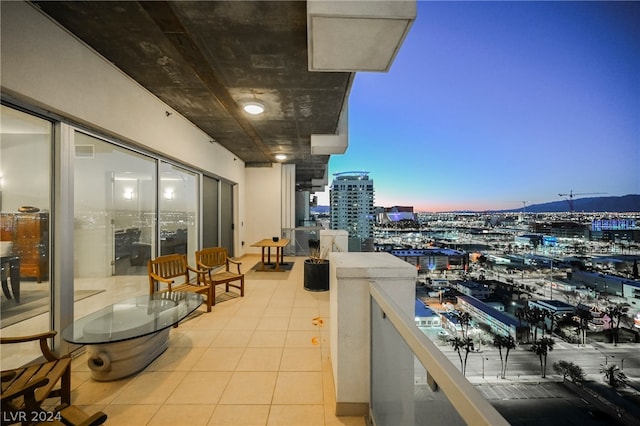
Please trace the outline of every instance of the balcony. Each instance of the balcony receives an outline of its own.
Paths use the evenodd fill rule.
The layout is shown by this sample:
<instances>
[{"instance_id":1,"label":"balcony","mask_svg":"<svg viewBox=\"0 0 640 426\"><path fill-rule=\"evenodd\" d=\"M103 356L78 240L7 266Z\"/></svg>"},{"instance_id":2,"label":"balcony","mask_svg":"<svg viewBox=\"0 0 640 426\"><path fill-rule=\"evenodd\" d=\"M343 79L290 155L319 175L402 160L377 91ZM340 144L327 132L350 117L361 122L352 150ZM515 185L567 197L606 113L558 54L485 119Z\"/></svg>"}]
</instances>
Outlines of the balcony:
<instances>
[{"instance_id":1,"label":"balcony","mask_svg":"<svg viewBox=\"0 0 640 426\"><path fill-rule=\"evenodd\" d=\"M99 382L91 379L85 355L78 356L72 364L72 402L88 412L101 410L108 414L110 424L145 425L241 425L365 425L370 417L377 425L434 424L436 412L458 425L474 418L474 424L507 424L442 354L413 326L413 320L399 300L413 298L415 269L401 260L382 253L332 253L332 290L328 292L310 292L303 289L303 257L285 258L296 263L287 273L246 272L245 298L219 293L218 302L209 314L202 308L171 331L169 349L143 371L128 378L110 382ZM244 256L245 271L258 260L258 256ZM369 317L369 321L350 321L353 312ZM340 323L340 334L331 328ZM397 288L397 294L389 294L389 288ZM354 299L354 291L365 296Z\"/></svg>"},{"instance_id":2,"label":"balcony","mask_svg":"<svg viewBox=\"0 0 640 426\"><path fill-rule=\"evenodd\" d=\"M246 272L245 298L233 297L217 303L209 314L202 306L197 312L171 331L169 348L142 372L125 379L109 382L99 382L91 379L84 355L79 356L72 365L72 402L88 412L101 410L108 414L108 424L145 425L274 425L291 424L320 425L365 425L364 417L335 417L335 396L329 349L329 292L308 292L303 289L303 257L297 257L292 271L286 273ZM259 260L259 256L245 256L242 263L244 272Z\"/></svg>"}]
</instances>

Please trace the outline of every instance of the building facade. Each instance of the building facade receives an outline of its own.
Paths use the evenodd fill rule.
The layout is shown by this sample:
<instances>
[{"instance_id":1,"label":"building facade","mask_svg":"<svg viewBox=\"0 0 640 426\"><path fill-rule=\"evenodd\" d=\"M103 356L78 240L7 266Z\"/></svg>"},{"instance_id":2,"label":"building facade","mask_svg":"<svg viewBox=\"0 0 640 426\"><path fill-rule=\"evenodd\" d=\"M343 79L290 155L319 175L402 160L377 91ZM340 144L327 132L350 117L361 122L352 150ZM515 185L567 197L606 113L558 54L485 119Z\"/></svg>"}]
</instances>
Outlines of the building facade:
<instances>
[{"instance_id":1,"label":"building facade","mask_svg":"<svg viewBox=\"0 0 640 426\"><path fill-rule=\"evenodd\" d=\"M366 171L352 171L350 172L336 173L330 189L331 219L330 225L331 229L348 231L350 242L350 252L357 244L366 244L373 241L374 209L374 184ZM354 251L360 251L357 246Z\"/></svg>"},{"instance_id":2,"label":"building facade","mask_svg":"<svg viewBox=\"0 0 640 426\"><path fill-rule=\"evenodd\" d=\"M512 337L519 342L529 341L528 327L522 324L516 319L488 305L482 301L472 296L461 295L457 297L457 307L461 310L469 313L473 318L477 322L486 324L491 330L491 332L499 335Z\"/></svg>"}]
</instances>

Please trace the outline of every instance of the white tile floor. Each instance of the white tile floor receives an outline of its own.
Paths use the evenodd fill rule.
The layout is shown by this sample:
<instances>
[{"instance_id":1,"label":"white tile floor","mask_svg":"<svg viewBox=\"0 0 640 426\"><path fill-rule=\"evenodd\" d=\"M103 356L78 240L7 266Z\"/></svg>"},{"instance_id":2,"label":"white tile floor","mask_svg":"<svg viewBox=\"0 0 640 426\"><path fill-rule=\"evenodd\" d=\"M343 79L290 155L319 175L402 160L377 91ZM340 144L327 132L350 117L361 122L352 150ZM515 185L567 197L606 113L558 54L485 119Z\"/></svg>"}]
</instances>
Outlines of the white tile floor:
<instances>
[{"instance_id":1,"label":"white tile floor","mask_svg":"<svg viewBox=\"0 0 640 426\"><path fill-rule=\"evenodd\" d=\"M244 298L234 298L217 304L209 314L202 305L197 312L171 331L169 349L143 371L131 377L111 382L97 382L92 379L84 355L74 360L72 367L72 403L90 413L102 409L108 416L107 424L132 426L137 425L301 425L365 425L363 417L338 417L334 415L335 397L329 347L329 292L310 292L303 289L303 258L290 258L296 262L288 273L247 272ZM244 271L257 260L246 256L243 261Z\"/></svg>"}]
</instances>

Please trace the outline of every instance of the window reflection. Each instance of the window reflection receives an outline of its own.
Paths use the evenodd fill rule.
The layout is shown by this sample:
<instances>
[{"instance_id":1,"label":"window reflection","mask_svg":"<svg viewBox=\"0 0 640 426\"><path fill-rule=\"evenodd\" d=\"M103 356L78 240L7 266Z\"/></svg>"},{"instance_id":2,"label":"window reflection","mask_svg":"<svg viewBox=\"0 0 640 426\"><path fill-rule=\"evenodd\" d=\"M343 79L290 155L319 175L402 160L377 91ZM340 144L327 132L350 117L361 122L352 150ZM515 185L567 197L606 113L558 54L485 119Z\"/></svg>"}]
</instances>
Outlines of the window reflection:
<instances>
[{"instance_id":1,"label":"window reflection","mask_svg":"<svg viewBox=\"0 0 640 426\"><path fill-rule=\"evenodd\" d=\"M198 204L198 184L196 174L170 164L162 162L160 168L160 191L162 195L159 200L160 210L160 255L178 253L187 255L189 263L194 264L194 255L197 245L197 236L196 231Z\"/></svg>"},{"instance_id":2,"label":"window reflection","mask_svg":"<svg viewBox=\"0 0 640 426\"><path fill-rule=\"evenodd\" d=\"M148 294L147 263L154 252L157 183L156 185L156 160L81 132L75 132L76 155L74 161L74 292L77 296L74 305L74 318L79 318L110 304L132 296Z\"/></svg>"},{"instance_id":3,"label":"window reflection","mask_svg":"<svg viewBox=\"0 0 640 426\"><path fill-rule=\"evenodd\" d=\"M3 105L0 115L0 274L2 289L0 319L3 336L31 334L33 329L44 330L49 329L50 295L49 267L50 193L52 124L45 120L26 114ZM41 354L37 348L31 353L12 353L12 348L2 349L2 365L19 365Z\"/></svg>"}]
</instances>

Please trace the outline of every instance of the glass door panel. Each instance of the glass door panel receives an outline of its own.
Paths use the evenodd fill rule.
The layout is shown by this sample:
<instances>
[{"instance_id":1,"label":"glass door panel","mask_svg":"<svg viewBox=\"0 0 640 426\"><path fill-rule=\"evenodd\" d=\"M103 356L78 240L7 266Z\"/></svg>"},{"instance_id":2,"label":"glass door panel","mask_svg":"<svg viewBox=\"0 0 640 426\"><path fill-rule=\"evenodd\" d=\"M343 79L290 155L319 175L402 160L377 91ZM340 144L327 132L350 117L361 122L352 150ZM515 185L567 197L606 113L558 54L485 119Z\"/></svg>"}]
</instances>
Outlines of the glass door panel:
<instances>
[{"instance_id":1,"label":"glass door panel","mask_svg":"<svg viewBox=\"0 0 640 426\"><path fill-rule=\"evenodd\" d=\"M194 173L162 161L160 167L159 219L160 227L160 254L163 255L176 253L187 254L187 258L190 265L195 266L195 253L198 241L197 235L198 211L198 176Z\"/></svg>"},{"instance_id":2,"label":"glass door panel","mask_svg":"<svg viewBox=\"0 0 640 426\"><path fill-rule=\"evenodd\" d=\"M2 105L0 115L0 270L2 290L0 312L2 336L13 336L28 335L49 330L51 322L50 301L51 288L49 275L50 255L50 212L52 131L52 123ZM7 369L19 366L40 355L37 345L25 352L15 352L25 349L24 345L8 345L2 348L2 366Z\"/></svg>"},{"instance_id":3,"label":"glass door panel","mask_svg":"<svg viewBox=\"0 0 640 426\"><path fill-rule=\"evenodd\" d=\"M104 306L126 298L149 293L146 265L154 252L156 205L156 160L80 132L75 132L74 208L75 212L74 249L75 293L79 293L74 306L74 317L78 318Z\"/></svg>"}]
</instances>

